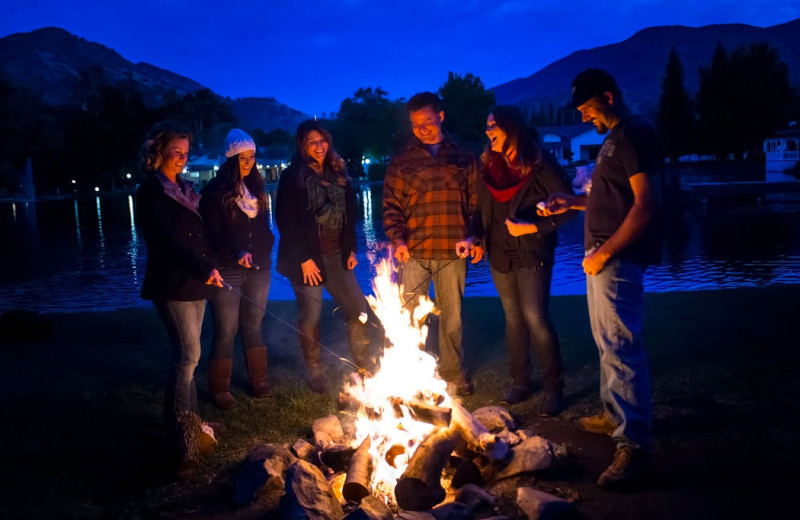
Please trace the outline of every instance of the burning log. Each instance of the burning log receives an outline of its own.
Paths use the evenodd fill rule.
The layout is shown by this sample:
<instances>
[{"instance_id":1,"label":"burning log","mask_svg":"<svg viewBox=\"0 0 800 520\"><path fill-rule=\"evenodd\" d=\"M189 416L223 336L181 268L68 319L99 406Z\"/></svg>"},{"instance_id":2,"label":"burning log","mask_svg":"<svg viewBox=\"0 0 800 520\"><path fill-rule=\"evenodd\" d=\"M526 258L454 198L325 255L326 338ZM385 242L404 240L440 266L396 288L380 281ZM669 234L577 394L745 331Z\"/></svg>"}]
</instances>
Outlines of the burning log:
<instances>
[{"instance_id":1,"label":"burning log","mask_svg":"<svg viewBox=\"0 0 800 520\"><path fill-rule=\"evenodd\" d=\"M464 439L472 450L484 455L492 461L497 461L504 460L509 452L509 446L507 442L491 433L479 422L461 405L454 401L452 403L452 422L457 425Z\"/></svg>"},{"instance_id":2,"label":"burning log","mask_svg":"<svg viewBox=\"0 0 800 520\"><path fill-rule=\"evenodd\" d=\"M351 459L346 478L342 491L343 496L346 500L358 502L370 494L370 478L372 470L372 459L369 452L371 444L371 437L366 437L359 447L354 453Z\"/></svg>"},{"instance_id":3,"label":"burning log","mask_svg":"<svg viewBox=\"0 0 800 520\"><path fill-rule=\"evenodd\" d=\"M442 472L449 458L459 439L459 431L454 428L436 430L432 433L421 443L410 460L408 466L395 487L395 495L398 506L403 509L414 511L428 510L445 499L446 493L441 484Z\"/></svg>"},{"instance_id":4,"label":"burning log","mask_svg":"<svg viewBox=\"0 0 800 520\"><path fill-rule=\"evenodd\" d=\"M418 421L440 427L449 427L452 416L452 411L451 409L419 401L409 402L399 398L392 398L390 401L395 413L398 418L403 416L402 406L407 407L414 419ZM339 392L337 407L338 411L348 413L355 414L363 409L369 419L374 420L380 418L380 413L371 407L366 407L356 398L348 394Z\"/></svg>"}]
</instances>

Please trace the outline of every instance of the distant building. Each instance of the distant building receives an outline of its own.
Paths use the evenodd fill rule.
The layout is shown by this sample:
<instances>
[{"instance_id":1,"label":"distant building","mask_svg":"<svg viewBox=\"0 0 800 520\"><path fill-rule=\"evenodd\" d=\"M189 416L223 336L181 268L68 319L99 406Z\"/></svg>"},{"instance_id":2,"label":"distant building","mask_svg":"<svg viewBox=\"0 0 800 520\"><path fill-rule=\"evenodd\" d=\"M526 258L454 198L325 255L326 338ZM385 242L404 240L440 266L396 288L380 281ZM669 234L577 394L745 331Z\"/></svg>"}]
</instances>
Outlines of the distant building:
<instances>
[{"instance_id":1,"label":"distant building","mask_svg":"<svg viewBox=\"0 0 800 520\"><path fill-rule=\"evenodd\" d=\"M209 180L215 177L219 168L226 160L224 156L212 153L191 158L187 163L184 170L184 177L195 182L201 187L205 185ZM260 171L266 182L276 182L283 170L287 168L290 161L288 158L276 158L266 159L256 158L257 168Z\"/></svg>"},{"instance_id":2,"label":"distant building","mask_svg":"<svg viewBox=\"0 0 800 520\"><path fill-rule=\"evenodd\" d=\"M794 121L787 129L783 130L777 131L775 137L764 140L764 150L766 157L766 170L780 172L791 170L795 168L800 160L800 127L799 129Z\"/></svg>"},{"instance_id":3,"label":"distant building","mask_svg":"<svg viewBox=\"0 0 800 520\"><path fill-rule=\"evenodd\" d=\"M598 134L593 124L582 124L580 125L558 126L543 126L537 127L540 141L544 147L560 162L564 164L581 160L593 163L597 156L606 134Z\"/></svg>"}]
</instances>

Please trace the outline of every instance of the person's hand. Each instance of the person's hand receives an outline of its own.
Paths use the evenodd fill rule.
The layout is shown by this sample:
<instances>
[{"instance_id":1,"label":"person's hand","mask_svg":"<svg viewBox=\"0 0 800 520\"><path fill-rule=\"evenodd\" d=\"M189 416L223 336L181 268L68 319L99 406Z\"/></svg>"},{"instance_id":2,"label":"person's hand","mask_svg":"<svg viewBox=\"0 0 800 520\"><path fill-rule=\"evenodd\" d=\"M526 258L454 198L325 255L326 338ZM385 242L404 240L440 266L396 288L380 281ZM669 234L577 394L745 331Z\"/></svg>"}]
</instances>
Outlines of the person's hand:
<instances>
[{"instance_id":1,"label":"person's hand","mask_svg":"<svg viewBox=\"0 0 800 520\"><path fill-rule=\"evenodd\" d=\"M538 232L538 227L533 223L528 222L524 221L507 218L505 221L505 223L509 233L510 234L515 237Z\"/></svg>"},{"instance_id":2,"label":"person's hand","mask_svg":"<svg viewBox=\"0 0 800 520\"><path fill-rule=\"evenodd\" d=\"M476 241L475 237L470 237L465 240L459 241L455 244L456 255L460 258L467 258L468 255L472 257L471 263L475 264L480 261L484 253L484 249L480 246L475 245Z\"/></svg>"},{"instance_id":3,"label":"person's hand","mask_svg":"<svg viewBox=\"0 0 800 520\"><path fill-rule=\"evenodd\" d=\"M322 281L321 272L312 258L300 264L303 275L303 282L308 285L315 286L319 285Z\"/></svg>"},{"instance_id":4,"label":"person's hand","mask_svg":"<svg viewBox=\"0 0 800 520\"><path fill-rule=\"evenodd\" d=\"M601 272L609 259L609 255L602 251L598 248L590 254L584 257L582 264L584 272L588 275L595 275Z\"/></svg>"},{"instance_id":5,"label":"person's hand","mask_svg":"<svg viewBox=\"0 0 800 520\"><path fill-rule=\"evenodd\" d=\"M571 209L575 201L575 196L573 195L560 193L551 194L545 202L537 204L537 214L541 216L548 216L563 213Z\"/></svg>"},{"instance_id":6,"label":"person's hand","mask_svg":"<svg viewBox=\"0 0 800 520\"><path fill-rule=\"evenodd\" d=\"M410 258L410 254L408 248L406 244L401 244L396 246L395 251L393 256L398 263L403 263L407 262Z\"/></svg>"},{"instance_id":7,"label":"person's hand","mask_svg":"<svg viewBox=\"0 0 800 520\"><path fill-rule=\"evenodd\" d=\"M259 269L259 267L253 263L253 259L251 253L245 251L241 251L238 261L238 264L246 268L250 268Z\"/></svg>"},{"instance_id":8,"label":"person's hand","mask_svg":"<svg viewBox=\"0 0 800 520\"><path fill-rule=\"evenodd\" d=\"M206 280L205 284L210 285L216 286L222 288L223 286L223 280L218 270L217 269L213 269L210 274L208 279Z\"/></svg>"},{"instance_id":9,"label":"person's hand","mask_svg":"<svg viewBox=\"0 0 800 520\"><path fill-rule=\"evenodd\" d=\"M347 269L350 270L354 269L358 264L358 261L355 252L351 252L349 258L348 256L347 265Z\"/></svg>"}]
</instances>

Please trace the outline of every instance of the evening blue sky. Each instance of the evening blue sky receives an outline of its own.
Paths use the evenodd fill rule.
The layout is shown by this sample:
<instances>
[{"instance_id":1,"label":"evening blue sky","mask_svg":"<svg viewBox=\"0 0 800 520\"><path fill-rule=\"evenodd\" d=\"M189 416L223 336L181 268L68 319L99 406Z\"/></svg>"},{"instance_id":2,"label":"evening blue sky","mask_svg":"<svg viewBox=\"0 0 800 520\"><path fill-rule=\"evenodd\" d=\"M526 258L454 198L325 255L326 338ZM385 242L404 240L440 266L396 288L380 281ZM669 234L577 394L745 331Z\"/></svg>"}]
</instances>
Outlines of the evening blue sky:
<instances>
[{"instance_id":1,"label":"evening blue sky","mask_svg":"<svg viewBox=\"0 0 800 520\"><path fill-rule=\"evenodd\" d=\"M107 45L132 62L147 62L191 78L227 97L267 96L312 115L337 110L341 100L352 95L358 87L382 87L392 99L409 96L421 90L436 90L446 79L448 71L477 74L488 88L530 74L575 51L623 41L642 28L658 25L700 26L717 23L743 23L764 27L800 18L800 3L796 0L632 0L628 1L572 0L485 1L473 0L360 0L246 1L229 2L200 0L123 2L75 0L6 2L0 21L0 36L51 26L58 26L86 39Z\"/></svg>"}]
</instances>

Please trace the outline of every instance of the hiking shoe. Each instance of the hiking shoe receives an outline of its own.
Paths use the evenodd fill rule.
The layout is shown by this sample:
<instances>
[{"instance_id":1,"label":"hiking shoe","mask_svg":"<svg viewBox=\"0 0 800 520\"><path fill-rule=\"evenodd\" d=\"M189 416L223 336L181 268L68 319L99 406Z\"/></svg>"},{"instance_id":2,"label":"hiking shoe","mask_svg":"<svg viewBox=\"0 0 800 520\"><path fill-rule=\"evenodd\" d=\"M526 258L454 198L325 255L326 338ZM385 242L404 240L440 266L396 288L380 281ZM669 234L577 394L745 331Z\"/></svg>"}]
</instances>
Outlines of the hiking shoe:
<instances>
[{"instance_id":1,"label":"hiking shoe","mask_svg":"<svg viewBox=\"0 0 800 520\"><path fill-rule=\"evenodd\" d=\"M449 395L454 396L456 395L461 396L466 396L471 395L474 391L473 385L463 377L460 377L456 379L451 381L447 381L447 391Z\"/></svg>"},{"instance_id":2,"label":"hiking shoe","mask_svg":"<svg viewBox=\"0 0 800 520\"><path fill-rule=\"evenodd\" d=\"M563 392L559 390L551 392L545 391L542 398L542 402L540 411L540 415L550 417L558 415L563 408Z\"/></svg>"},{"instance_id":3,"label":"hiking shoe","mask_svg":"<svg viewBox=\"0 0 800 520\"><path fill-rule=\"evenodd\" d=\"M609 416L607 413L603 412L589 417L584 417L579 419L577 424L578 428L584 431L597 434L603 434L610 435L615 431L618 426Z\"/></svg>"},{"instance_id":4,"label":"hiking shoe","mask_svg":"<svg viewBox=\"0 0 800 520\"><path fill-rule=\"evenodd\" d=\"M527 387L517 386L513 386L508 389L502 398L501 403L509 405L513 405L524 401L528 399L531 395L531 391Z\"/></svg>"},{"instance_id":5,"label":"hiking shoe","mask_svg":"<svg viewBox=\"0 0 800 520\"><path fill-rule=\"evenodd\" d=\"M626 446L616 448L612 462L609 466L600 476L597 481L597 486L610 489L620 489L632 487L637 484L641 484L645 476L649 473L651 466L649 455L642 450Z\"/></svg>"}]
</instances>

